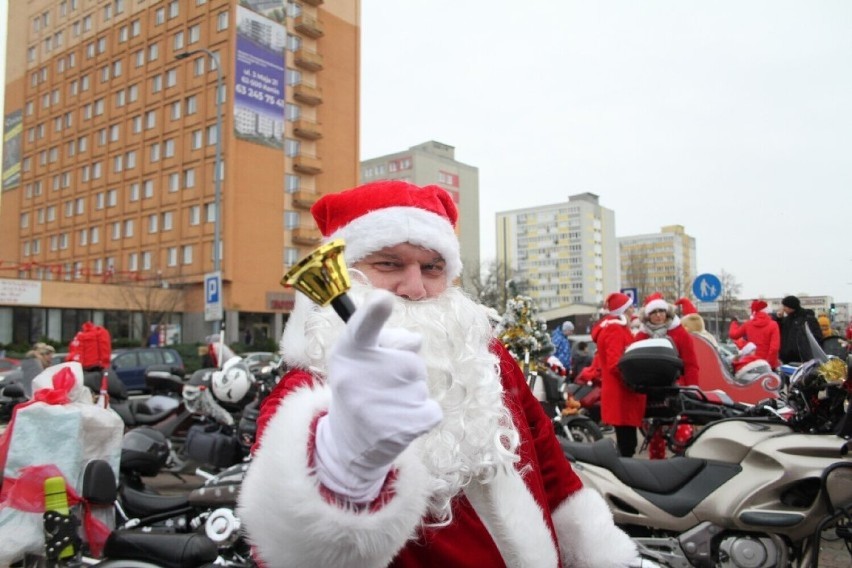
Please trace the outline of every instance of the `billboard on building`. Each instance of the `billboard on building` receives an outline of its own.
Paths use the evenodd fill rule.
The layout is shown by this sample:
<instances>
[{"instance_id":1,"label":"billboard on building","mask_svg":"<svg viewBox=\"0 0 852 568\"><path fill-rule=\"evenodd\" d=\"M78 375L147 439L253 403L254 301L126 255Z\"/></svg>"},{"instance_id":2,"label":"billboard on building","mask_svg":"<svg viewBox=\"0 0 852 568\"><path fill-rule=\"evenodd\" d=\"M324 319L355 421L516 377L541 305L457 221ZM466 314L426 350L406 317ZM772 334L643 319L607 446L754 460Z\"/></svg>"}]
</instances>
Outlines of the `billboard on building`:
<instances>
[{"instance_id":1,"label":"billboard on building","mask_svg":"<svg viewBox=\"0 0 852 568\"><path fill-rule=\"evenodd\" d=\"M2 191L16 187L20 184L21 176L22 116L24 115L20 109L9 114L4 117L3 161L2 178Z\"/></svg>"},{"instance_id":2,"label":"billboard on building","mask_svg":"<svg viewBox=\"0 0 852 568\"><path fill-rule=\"evenodd\" d=\"M283 149L285 68L284 55L286 31L284 26L247 8L237 6L237 40L234 93L234 128L236 137L257 143Z\"/></svg>"}]
</instances>

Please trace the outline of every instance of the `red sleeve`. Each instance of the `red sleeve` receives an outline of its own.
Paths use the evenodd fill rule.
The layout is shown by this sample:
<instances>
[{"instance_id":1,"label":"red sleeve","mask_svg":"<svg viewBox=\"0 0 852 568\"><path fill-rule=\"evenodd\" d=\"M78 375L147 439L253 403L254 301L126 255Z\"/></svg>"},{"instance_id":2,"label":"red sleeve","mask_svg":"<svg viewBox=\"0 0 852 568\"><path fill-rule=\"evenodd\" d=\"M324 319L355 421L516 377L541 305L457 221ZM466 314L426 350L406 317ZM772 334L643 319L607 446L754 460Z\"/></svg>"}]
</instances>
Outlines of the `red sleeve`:
<instances>
[{"instance_id":1,"label":"red sleeve","mask_svg":"<svg viewBox=\"0 0 852 568\"><path fill-rule=\"evenodd\" d=\"M607 369L605 369L610 375L623 381L621 372L618 366L618 362L628 346L634 341L651 337L641 331L634 337L628 330L626 334L620 332L616 333L608 329L603 329L602 334L606 333L606 336L602 337L603 348L605 352L605 359L607 363ZM614 326L619 324L610 324Z\"/></svg>"},{"instance_id":2,"label":"red sleeve","mask_svg":"<svg viewBox=\"0 0 852 568\"><path fill-rule=\"evenodd\" d=\"M738 339L743 337L746 333L746 325L740 325L736 320L732 320L730 324L728 334L730 339Z\"/></svg>"},{"instance_id":3,"label":"red sleeve","mask_svg":"<svg viewBox=\"0 0 852 568\"><path fill-rule=\"evenodd\" d=\"M507 405L514 414L525 418L533 439L533 449L519 447L520 452L533 451L532 460L537 463L548 505L552 511L570 495L583 487L582 482L572 468L564 454L553 429L552 420L547 416L538 400L532 395L521 369L502 344L496 341L492 344L492 350L500 357L500 367ZM513 404L518 406L512 409ZM517 427L523 428L524 424Z\"/></svg>"},{"instance_id":4,"label":"red sleeve","mask_svg":"<svg viewBox=\"0 0 852 568\"><path fill-rule=\"evenodd\" d=\"M680 358L684 361L684 370L683 375L679 382L684 386L697 386L699 383L699 368L698 359L695 351L693 339L686 329L680 326L670 331L678 349Z\"/></svg>"}]
</instances>

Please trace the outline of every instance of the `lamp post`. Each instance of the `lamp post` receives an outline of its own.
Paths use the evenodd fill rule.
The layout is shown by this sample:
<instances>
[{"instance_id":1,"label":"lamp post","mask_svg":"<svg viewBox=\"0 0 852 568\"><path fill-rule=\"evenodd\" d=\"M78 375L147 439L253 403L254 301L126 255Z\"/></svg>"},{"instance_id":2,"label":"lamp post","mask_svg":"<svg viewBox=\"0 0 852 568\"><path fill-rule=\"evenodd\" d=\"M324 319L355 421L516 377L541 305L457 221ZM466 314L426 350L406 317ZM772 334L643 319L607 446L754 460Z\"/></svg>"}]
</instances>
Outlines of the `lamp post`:
<instances>
[{"instance_id":1,"label":"lamp post","mask_svg":"<svg viewBox=\"0 0 852 568\"><path fill-rule=\"evenodd\" d=\"M223 134L222 129L222 75L218 55L207 48L199 48L194 50L182 52L175 55L176 60L183 60L199 53L205 53L212 61L217 74L216 91L216 137L214 171L214 204L215 212L214 229L213 258L214 272L221 274L221 261L220 257L221 243L221 220L222 216L221 201L221 179L222 141ZM218 334L221 330L221 319L213 320L213 333ZM224 298L219 289L220 300Z\"/></svg>"}]
</instances>

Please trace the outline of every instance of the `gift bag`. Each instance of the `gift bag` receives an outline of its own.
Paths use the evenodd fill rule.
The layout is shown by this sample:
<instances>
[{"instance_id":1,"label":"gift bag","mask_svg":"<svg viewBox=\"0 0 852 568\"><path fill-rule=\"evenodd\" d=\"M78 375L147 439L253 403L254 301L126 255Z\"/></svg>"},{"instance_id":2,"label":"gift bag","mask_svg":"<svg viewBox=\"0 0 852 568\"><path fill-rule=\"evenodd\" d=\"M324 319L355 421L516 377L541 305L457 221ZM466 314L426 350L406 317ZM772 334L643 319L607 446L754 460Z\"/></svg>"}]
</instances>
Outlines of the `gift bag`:
<instances>
[{"instance_id":1,"label":"gift bag","mask_svg":"<svg viewBox=\"0 0 852 568\"><path fill-rule=\"evenodd\" d=\"M18 406L6 430L0 438L0 460L3 476L0 492L0 566L5 566L29 552L39 552L44 546L42 516L44 504L38 483L33 483L32 477L50 469L64 477L70 495L80 494L82 475L86 464L93 459L101 459L109 463L117 477L120 460L123 422L115 412L92 404L91 394L83 385L83 371L79 363L73 362L48 368L34 380L34 401Z\"/></svg>"}]
</instances>

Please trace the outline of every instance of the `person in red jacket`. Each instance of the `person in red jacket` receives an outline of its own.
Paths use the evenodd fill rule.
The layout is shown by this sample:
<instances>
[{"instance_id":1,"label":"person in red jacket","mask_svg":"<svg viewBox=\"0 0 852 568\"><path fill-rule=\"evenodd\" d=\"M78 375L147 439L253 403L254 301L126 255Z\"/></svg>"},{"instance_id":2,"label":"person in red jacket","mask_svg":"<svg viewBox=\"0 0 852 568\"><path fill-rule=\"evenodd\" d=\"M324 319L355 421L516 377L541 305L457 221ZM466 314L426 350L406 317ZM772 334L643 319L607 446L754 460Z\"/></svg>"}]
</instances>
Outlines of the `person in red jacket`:
<instances>
[{"instance_id":1,"label":"person in red jacket","mask_svg":"<svg viewBox=\"0 0 852 568\"><path fill-rule=\"evenodd\" d=\"M597 346L597 356L601 371L601 418L604 423L614 427L619 454L627 458L635 454L638 442L638 428L641 424L645 413L646 396L632 390L624 383L618 363L625 350L633 342L634 337L629 328L629 322L634 308L631 299L625 294L615 292L606 297L605 306L608 312L596 325L592 332L592 337Z\"/></svg>"},{"instance_id":2,"label":"person in red jacket","mask_svg":"<svg viewBox=\"0 0 852 568\"><path fill-rule=\"evenodd\" d=\"M778 324L766 311L768 305L764 300L756 299L751 304L751 316L749 320L740 325L737 321L732 321L729 330L729 337L735 341L742 340L755 344L755 349L753 355L758 359L765 360L774 369L779 368L780 332Z\"/></svg>"},{"instance_id":3,"label":"person in red jacket","mask_svg":"<svg viewBox=\"0 0 852 568\"><path fill-rule=\"evenodd\" d=\"M371 183L320 198L310 210L326 240L344 239L344 257L353 278L348 294L357 309L345 323L330 306L320 307L299 291L281 341L281 353L290 370L262 403L257 440L240 493L238 515L260 561L267 566L379 567L484 566L587 567L632 565L638 559L634 543L614 524L605 500L594 489L584 486L563 453L548 416L533 395L518 364L495 337L485 311L454 284L461 272L460 248L454 229L458 214L451 195L438 186L419 187L401 180Z\"/></svg>"},{"instance_id":4,"label":"person in red jacket","mask_svg":"<svg viewBox=\"0 0 852 568\"><path fill-rule=\"evenodd\" d=\"M697 386L699 382L699 366L694 347L693 339L685 328L681 324L680 319L674 312L674 308L664 300L660 293L655 293L648 297L644 306L640 311L640 319L642 323L640 330L636 335L637 340L645 339L653 337L667 337L672 340L684 365L683 373L678 382L681 386Z\"/></svg>"}]
</instances>

